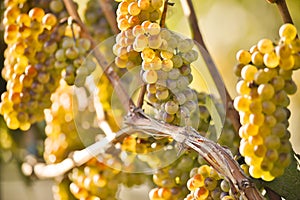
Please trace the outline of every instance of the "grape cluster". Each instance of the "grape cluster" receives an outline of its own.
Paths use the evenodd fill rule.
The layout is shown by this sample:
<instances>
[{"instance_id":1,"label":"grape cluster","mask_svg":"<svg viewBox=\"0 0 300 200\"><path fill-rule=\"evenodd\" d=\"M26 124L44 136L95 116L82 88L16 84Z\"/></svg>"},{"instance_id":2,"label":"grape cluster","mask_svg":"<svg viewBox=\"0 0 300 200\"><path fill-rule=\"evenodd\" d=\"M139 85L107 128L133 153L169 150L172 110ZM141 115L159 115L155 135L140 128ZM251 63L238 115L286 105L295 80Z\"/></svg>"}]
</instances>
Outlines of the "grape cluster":
<instances>
[{"instance_id":1,"label":"grape cluster","mask_svg":"<svg viewBox=\"0 0 300 200\"><path fill-rule=\"evenodd\" d=\"M112 200L117 198L115 196L118 189L118 180L117 178L120 172L119 170L115 170L106 166L102 162L98 162L96 158L94 158L82 166L74 169L69 173L69 177L72 182L69 186L71 192L76 199L104 199Z\"/></svg>"},{"instance_id":2,"label":"grape cluster","mask_svg":"<svg viewBox=\"0 0 300 200\"><path fill-rule=\"evenodd\" d=\"M57 69L62 70L62 75L65 81L70 85L74 85L78 87L84 86L86 79L86 77L90 75L95 69L96 65L91 56L87 56L91 47L91 41L85 38L79 38L75 35L70 36L66 34L62 39L60 45L55 53L55 60L56 58L55 67Z\"/></svg>"},{"instance_id":3,"label":"grape cluster","mask_svg":"<svg viewBox=\"0 0 300 200\"><path fill-rule=\"evenodd\" d=\"M231 191L229 183L219 174L211 167L205 164L203 164L199 167L193 168L190 173L190 177L188 181L187 182L188 191L189 189L190 193L183 199L186 200L205 200L209 199L216 200L231 200L236 199L231 196Z\"/></svg>"},{"instance_id":4,"label":"grape cluster","mask_svg":"<svg viewBox=\"0 0 300 200\"><path fill-rule=\"evenodd\" d=\"M95 158L92 159L82 166L74 169L69 173L69 177L72 182L70 185L70 192L74 195L76 199L84 200L93 199L97 200L99 199L108 200L112 200L117 199L117 194L119 189L119 185L122 184L127 187L131 187L137 185L143 184L149 177L145 175L125 173L120 171L121 167L120 161L108 155L103 158L105 162L100 161ZM110 166L105 165L104 163L110 163Z\"/></svg>"},{"instance_id":5,"label":"grape cluster","mask_svg":"<svg viewBox=\"0 0 300 200\"><path fill-rule=\"evenodd\" d=\"M189 39L184 39L166 29L161 29L157 23L153 23L149 21L145 21L140 25L136 25L133 29L129 29L121 32L116 39L117 42L113 49L116 56L115 62L118 67L130 69L141 64L142 78L147 86L147 98L159 111L156 117L169 123L173 123L178 125L183 123L183 116L191 118L190 114L197 110L197 95L193 90L188 87L192 80L190 63L197 59L198 53L192 49L194 45L193 41Z\"/></svg>"},{"instance_id":6,"label":"grape cluster","mask_svg":"<svg viewBox=\"0 0 300 200\"><path fill-rule=\"evenodd\" d=\"M89 0L86 5L86 8L84 12L84 16L85 24L95 41L100 42L112 35L109 25L105 17L102 9L97 0Z\"/></svg>"},{"instance_id":7,"label":"grape cluster","mask_svg":"<svg viewBox=\"0 0 300 200\"><path fill-rule=\"evenodd\" d=\"M146 21L155 22L160 19L161 15L161 9L163 5L163 0L128 0L121 0L121 1L118 5L117 14L117 18L118 28L122 31L133 28L134 26L142 24L142 22Z\"/></svg>"},{"instance_id":8,"label":"grape cluster","mask_svg":"<svg viewBox=\"0 0 300 200\"><path fill-rule=\"evenodd\" d=\"M72 95L73 91L73 87L66 84L64 80L60 80L60 85L55 92L51 97L52 104L50 109L44 109L46 125L45 128L45 132L47 136L44 142L44 158L47 163L55 163L60 162L67 157L70 152L74 150L83 148L83 146L77 132L77 128L74 119L74 112L73 108L75 102Z\"/></svg>"},{"instance_id":9,"label":"grape cluster","mask_svg":"<svg viewBox=\"0 0 300 200\"><path fill-rule=\"evenodd\" d=\"M43 109L50 107L51 105L50 97L52 92L54 92L58 85L60 77L60 71L56 70L54 66L54 57L53 55L57 48L58 42L62 36L64 31L65 26L57 26L57 17L53 14L49 13L45 13L43 9L35 7L31 9L27 12L23 12L22 6L25 1L8 2L4 15L4 22L5 28L4 39L7 45L5 52L5 58L4 67L2 71L2 76L7 82L7 92L2 93L0 107L0 114L3 115L8 127L14 129L28 130L33 123L44 119Z\"/></svg>"},{"instance_id":10,"label":"grape cluster","mask_svg":"<svg viewBox=\"0 0 300 200\"><path fill-rule=\"evenodd\" d=\"M300 40L296 38L297 32L296 28L291 24L285 24L280 27L279 32L280 39L276 45L270 39L262 39L248 51L244 50L240 50L237 54L237 59L239 63L235 70L240 79L236 86L239 96L235 98L234 105L240 116L241 127L239 133L241 139L239 148L241 155L245 157L245 161L249 166L250 175L255 178L261 178L266 181L270 181L284 173L284 169L291 163L291 145L289 141L290 136L290 132L288 131L290 112L287 107L290 102L289 95L294 94L297 89L296 85L292 78L292 72L300 67Z\"/></svg>"},{"instance_id":11,"label":"grape cluster","mask_svg":"<svg viewBox=\"0 0 300 200\"><path fill-rule=\"evenodd\" d=\"M162 199L163 200L175 200L184 198L188 192L186 184L189 178L189 173L191 169L195 167L198 163L197 162L197 154L193 153L186 154L181 157L169 166L159 169L154 173L153 177L153 181L158 187L154 188L149 192L149 196L150 200Z\"/></svg>"}]
</instances>

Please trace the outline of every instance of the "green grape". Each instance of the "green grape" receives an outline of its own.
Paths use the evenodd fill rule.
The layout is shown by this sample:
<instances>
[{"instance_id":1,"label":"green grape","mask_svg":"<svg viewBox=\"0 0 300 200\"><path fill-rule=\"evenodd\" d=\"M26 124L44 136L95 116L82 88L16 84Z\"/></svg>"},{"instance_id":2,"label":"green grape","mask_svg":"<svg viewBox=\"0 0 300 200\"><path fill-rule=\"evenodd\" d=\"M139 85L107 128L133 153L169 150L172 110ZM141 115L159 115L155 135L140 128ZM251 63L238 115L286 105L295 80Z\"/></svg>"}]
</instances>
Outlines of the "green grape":
<instances>
[{"instance_id":1,"label":"green grape","mask_svg":"<svg viewBox=\"0 0 300 200\"><path fill-rule=\"evenodd\" d=\"M259 85L264 83L268 83L272 77L270 77L270 73L267 72L262 69L260 69L255 73L254 78L255 83Z\"/></svg>"},{"instance_id":2,"label":"green grape","mask_svg":"<svg viewBox=\"0 0 300 200\"><path fill-rule=\"evenodd\" d=\"M257 90L258 93L260 97L261 98L265 100L272 99L273 96L275 92L274 87L270 84L266 83L268 84L260 84Z\"/></svg>"},{"instance_id":3,"label":"green grape","mask_svg":"<svg viewBox=\"0 0 300 200\"><path fill-rule=\"evenodd\" d=\"M178 103L177 103L173 101L168 101L165 105L165 111L169 114L174 114L178 111L179 107Z\"/></svg>"}]
</instances>

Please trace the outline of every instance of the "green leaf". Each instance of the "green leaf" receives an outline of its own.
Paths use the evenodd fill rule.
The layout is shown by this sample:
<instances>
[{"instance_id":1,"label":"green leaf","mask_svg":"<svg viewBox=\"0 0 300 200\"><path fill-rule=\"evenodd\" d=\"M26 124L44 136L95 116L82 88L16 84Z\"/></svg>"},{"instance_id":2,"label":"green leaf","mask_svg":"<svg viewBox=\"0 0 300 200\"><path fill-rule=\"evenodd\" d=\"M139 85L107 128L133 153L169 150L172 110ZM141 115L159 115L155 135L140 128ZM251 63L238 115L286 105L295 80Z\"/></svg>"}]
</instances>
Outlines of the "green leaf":
<instances>
[{"instance_id":1,"label":"green leaf","mask_svg":"<svg viewBox=\"0 0 300 200\"><path fill-rule=\"evenodd\" d=\"M293 199L299 199L300 181L300 172L298 168L299 164L299 159L297 162L296 158L296 154L293 152L292 162L288 168L286 168L284 175L277 178L273 181L271 182L265 182L264 185L270 188L283 197L288 200Z\"/></svg>"}]
</instances>

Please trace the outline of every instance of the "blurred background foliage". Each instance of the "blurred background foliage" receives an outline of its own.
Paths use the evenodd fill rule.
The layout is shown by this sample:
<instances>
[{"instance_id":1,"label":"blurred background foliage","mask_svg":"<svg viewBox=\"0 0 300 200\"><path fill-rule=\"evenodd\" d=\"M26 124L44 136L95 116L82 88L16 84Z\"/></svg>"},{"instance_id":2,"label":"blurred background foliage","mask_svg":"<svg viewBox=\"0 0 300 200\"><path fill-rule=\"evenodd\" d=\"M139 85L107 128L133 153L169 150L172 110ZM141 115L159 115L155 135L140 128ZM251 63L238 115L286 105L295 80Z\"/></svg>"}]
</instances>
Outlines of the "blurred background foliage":
<instances>
[{"instance_id":1,"label":"blurred background foliage","mask_svg":"<svg viewBox=\"0 0 300 200\"><path fill-rule=\"evenodd\" d=\"M277 9L275 5L272 5L263 0L193 0L202 33L206 44L210 52L215 63L219 70L227 88L232 97L236 96L235 87L237 79L233 72L233 68L236 63L235 56L236 52L240 49L248 49L257 42L260 38L268 38L275 40L279 38L278 34L278 30L282 22ZM22 160L27 152L35 154L42 150L42 142L35 141L42 141L44 134L41 127L35 126L32 130L25 134L21 134L17 131L8 131L1 117L0 120L0 181L0 199L7 200L12 200L21 198L24 200L45 199L52 199L51 192L51 181L32 181L21 174L20 169ZM170 0L176 4L170 7L168 13L166 21L168 28L185 35L190 36L190 31L179 0ZM290 109L292 113L290 121L290 130L292 134L291 139L295 152L300 153L300 123L298 122L300 118L300 92L297 92L291 99ZM300 0L286 0L296 27L300 31ZM3 27L0 26L0 69L3 69L3 54L5 47L3 40ZM143 199L147 197L147 193L142 194L143 190L137 189L135 193L137 199ZM300 72L296 71L293 76L298 87L300 87ZM5 89L5 82L0 78L0 95ZM0 7L1 9L0 16L1 22L3 17L3 1L1 1ZM78 1L80 10L82 10L86 1ZM128 191L123 194L123 199L127 199L125 193L133 193L133 191Z\"/></svg>"}]
</instances>

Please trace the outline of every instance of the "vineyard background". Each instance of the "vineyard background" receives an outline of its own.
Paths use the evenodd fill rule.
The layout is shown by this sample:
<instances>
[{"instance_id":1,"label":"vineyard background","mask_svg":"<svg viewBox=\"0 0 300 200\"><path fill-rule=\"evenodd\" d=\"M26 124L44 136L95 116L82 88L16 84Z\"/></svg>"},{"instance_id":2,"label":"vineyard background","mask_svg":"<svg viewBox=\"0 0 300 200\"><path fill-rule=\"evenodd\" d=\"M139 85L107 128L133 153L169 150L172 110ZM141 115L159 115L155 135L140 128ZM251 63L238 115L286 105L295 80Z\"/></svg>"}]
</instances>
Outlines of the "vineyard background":
<instances>
[{"instance_id":1,"label":"vineyard background","mask_svg":"<svg viewBox=\"0 0 300 200\"><path fill-rule=\"evenodd\" d=\"M278 29L282 23L282 21L275 6L269 4L264 0L228 0L224 1L220 0L193 0L200 26L204 39L213 59L221 74L228 90L232 97L236 96L235 85L237 79L233 72L233 68L236 63L235 56L236 52L240 49L249 49L255 42L264 37L278 39ZM0 199L7 200L12 200L16 199L31 200L39 199L50 200L52 199L51 187L52 181L37 181L30 185L28 185L22 176L16 162L12 162L8 164L1 164L0 185ZM166 25L173 31L189 36L190 33L187 21L183 14L180 4L180 0L173 0L175 6L170 8L167 15ZM291 97L290 109L293 111L290 119L290 130L292 134L291 139L295 152L300 154L300 135L298 131L300 127L299 121L300 117L300 92L297 93ZM288 5L297 29L300 30L300 0L287 0ZM132 190L132 189L124 191L123 199L130 199L133 195L137 199L146 199L148 195L146 191L148 187L143 187ZM300 87L300 74L299 70L294 73L294 79L298 87ZM86 0L77 0L81 13L84 8ZM2 51L4 46L3 37L3 29L1 29L1 41L0 46ZM4 82L0 82L1 94L4 89ZM3 60L0 61L0 68L3 68ZM3 8L3 1L0 6ZM0 53L2 59L3 52ZM3 16L1 14L1 22Z\"/></svg>"}]
</instances>

